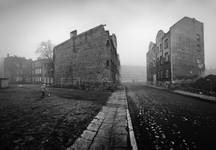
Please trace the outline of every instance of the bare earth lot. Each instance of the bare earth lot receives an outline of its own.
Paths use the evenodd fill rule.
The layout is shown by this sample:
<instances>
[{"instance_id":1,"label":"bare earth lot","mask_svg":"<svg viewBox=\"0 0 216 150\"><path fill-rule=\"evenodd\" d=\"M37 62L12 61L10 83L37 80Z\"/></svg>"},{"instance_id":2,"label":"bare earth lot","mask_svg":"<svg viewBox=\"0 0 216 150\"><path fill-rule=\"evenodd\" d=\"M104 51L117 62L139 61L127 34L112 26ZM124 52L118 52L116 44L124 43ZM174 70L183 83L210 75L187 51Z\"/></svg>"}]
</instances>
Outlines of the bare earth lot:
<instances>
[{"instance_id":1,"label":"bare earth lot","mask_svg":"<svg viewBox=\"0 0 216 150\"><path fill-rule=\"evenodd\" d=\"M173 93L166 91L143 86L144 85L128 85L127 95L129 103L129 108L135 133L135 134L139 149L143 150L144 149L148 150L152 149L159 150L190 150L194 149L205 150L215 149L216 135L216 104L189 97L184 96Z\"/></svg>"},{"instance_id":2,"label":"bare earth lot","mask_svg":"<svg viewBox=\"0 0 216 150\"><path fill-rule=\"evenodd\" d=\"M89 92L76 90L66 89L51 89L52 93L51 97L47 97L43 99L39 97L41 95L39 86L31 85L25 85L22 87L13 86L7 89L0 89L0 150L16 150L20 149L25 150L43 150L41 149L50 150L57 150L66 149L69 145L73 144L74 140L79 136L93 118L99 111L101 107L107 100L111 93L107 92Z\"/></svg>"}]
</instances>

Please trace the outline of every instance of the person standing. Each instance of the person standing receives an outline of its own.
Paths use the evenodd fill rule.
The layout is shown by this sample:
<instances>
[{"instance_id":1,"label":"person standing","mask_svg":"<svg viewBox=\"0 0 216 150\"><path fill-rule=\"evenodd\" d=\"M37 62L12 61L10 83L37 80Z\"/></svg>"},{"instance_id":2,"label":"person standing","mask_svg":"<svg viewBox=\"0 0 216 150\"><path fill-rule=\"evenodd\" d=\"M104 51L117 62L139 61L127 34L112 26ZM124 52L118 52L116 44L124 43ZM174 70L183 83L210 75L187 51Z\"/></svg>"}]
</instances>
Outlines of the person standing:
<instances>
[{"instance_id":1,"label":"person standing","mask_svg":"<svg viewBox=\"0 0 216 150\"><path fill-rule=\"evenodd\" d=\"M42 93L41 98L44 98L46 93L46 84L42 84L41 87L41 91Z\"/></svg>"}]
</instances>

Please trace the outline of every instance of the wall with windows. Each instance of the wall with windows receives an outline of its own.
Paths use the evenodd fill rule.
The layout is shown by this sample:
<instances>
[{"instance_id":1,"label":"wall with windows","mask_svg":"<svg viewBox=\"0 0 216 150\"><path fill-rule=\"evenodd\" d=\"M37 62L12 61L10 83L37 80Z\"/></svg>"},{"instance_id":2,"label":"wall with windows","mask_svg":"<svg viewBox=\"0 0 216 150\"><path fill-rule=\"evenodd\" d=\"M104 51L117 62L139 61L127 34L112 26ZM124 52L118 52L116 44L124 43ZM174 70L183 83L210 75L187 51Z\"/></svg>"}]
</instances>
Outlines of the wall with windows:
<instances>
[{"instance_id":1,"label":"wall with windows","mask_svg":"<svg viewBox=\"0 0 216 150\"><path fill-rule=\"evenodd\" d=\"M205 70L204 53L204 38L203 27L203 23L200 22L193 18L184 17L183 19L182 19L170 28L171 36L172 61L173 75L173 80L193 79L200 76L204 71Z\"/></svg>"},{"instance_id":2,"label":"wall with windows","mask_svg":"<svg viewBox=\"0 0 216 150\"><path fill-rule=\"evenodd\" d=\"M147 80L153 82L153 76L156 75L157 84L169 83L173 81L178 81L190 79L194 79L198 77L203 73L205 69L204 50L204 38L203 23L200 22L193 18L184 17L171 27L169 31L165 33L161 30L158 31L156 38L156 44L150 42L149 50L146 55L147 59ZM153 61L154 57L156 61L156 66L157 67L153 66ZM155 55L152 47L153 44L154 44Z\"/></svg>"},{"instance_id":3,"label":"wall with windows","mask_svg":"<svg viewBox=\"0 0 216 150\"><path fill-rule=\"evenodd\" d=\"M170 32L165 33L161 30L160 30L157 35L156 40L157 50L158 48L157 54L156 71L156 75L157 81L170 81L171 79L171 63L170 59L171 55L170 48Z\"/></svg>"},{"instance_id":4,"label":"wall with windows","mask_svg":"<svg viewBox=\"0 0 216 150\"><path fill-rule=\"evenodd\" d=\"M52 84L53 82L53 76L52 72L49 71L53 69L49 67L48 64L49 63L48 59L39 59L35 61L34 60L33 71L33 83L39 83Z\"/></svg>"}]
</instances>

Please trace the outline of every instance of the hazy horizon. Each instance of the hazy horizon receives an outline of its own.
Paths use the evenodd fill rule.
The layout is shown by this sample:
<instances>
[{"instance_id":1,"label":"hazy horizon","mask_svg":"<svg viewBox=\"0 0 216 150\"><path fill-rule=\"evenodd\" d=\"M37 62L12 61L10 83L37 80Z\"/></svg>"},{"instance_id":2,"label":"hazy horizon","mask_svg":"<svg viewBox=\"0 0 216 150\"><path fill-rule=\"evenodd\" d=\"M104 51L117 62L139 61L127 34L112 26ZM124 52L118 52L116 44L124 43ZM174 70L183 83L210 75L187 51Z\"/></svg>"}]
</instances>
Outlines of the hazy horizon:
<instances>
[{"instance_id":1,"label":"hazy horizon","mask_svg":"<svg viewBox=\"0 0 216 150\"><path fill-rule=\"evenodd\" d=\"M90 1L84 0L77 1L69 0L51 0L0 0L0 34L0 57L6 56L6 54L21 56L28 58L36 59L35 51L41 41L45 41L50 40L56 45L68 39L71 30L78 30L78 34L96 26L100 24L106 24L106 29L116 34L118 43L118 52L120 56L121 65L142 66L146 66L146 53L148 50L149 41L155 41L157 32L161 29L167 32L172 25L185 16L195 18L204 23L205 64L207 68L214 68L216 51L214 51L214 36L216 32L215 28L216 24L216 2L213 0L200 1L202 0L154 0L150 1L144 0L117 0L113 1L97 0Z\"/></svg>"}]
</instances>

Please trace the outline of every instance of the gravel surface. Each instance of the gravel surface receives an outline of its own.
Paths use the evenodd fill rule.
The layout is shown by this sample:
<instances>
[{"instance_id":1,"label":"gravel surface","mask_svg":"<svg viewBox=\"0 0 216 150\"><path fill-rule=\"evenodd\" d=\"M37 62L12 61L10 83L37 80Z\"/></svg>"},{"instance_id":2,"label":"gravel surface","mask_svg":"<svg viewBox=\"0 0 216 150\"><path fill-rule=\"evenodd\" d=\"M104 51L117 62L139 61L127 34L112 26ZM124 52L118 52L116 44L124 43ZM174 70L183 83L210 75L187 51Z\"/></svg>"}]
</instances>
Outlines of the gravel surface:
<instances>
[{"instance_id":1,"label":"gravel surface","mask_svg":"<svg viewBox=\"0 0 216 150\"><path fill-rule=\"evenodd\" d=\"M137 141L139 149L157 149L155 150L163 149L176 150L189 149L201 149L205 150L210 149L215 149L216 135L216 104L199 100L199 99L192 98L168 92L169 91L160 90L147 87L140 85L131 85L127 87L127 95L129 103L129 107L131 115Z\"/></svg>"}]
</instances>

